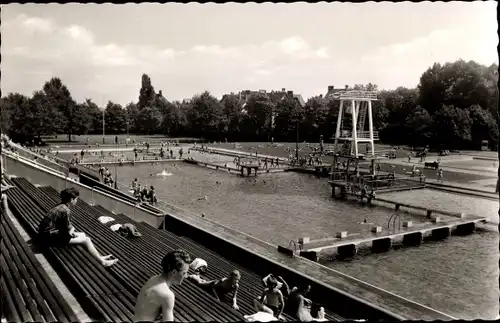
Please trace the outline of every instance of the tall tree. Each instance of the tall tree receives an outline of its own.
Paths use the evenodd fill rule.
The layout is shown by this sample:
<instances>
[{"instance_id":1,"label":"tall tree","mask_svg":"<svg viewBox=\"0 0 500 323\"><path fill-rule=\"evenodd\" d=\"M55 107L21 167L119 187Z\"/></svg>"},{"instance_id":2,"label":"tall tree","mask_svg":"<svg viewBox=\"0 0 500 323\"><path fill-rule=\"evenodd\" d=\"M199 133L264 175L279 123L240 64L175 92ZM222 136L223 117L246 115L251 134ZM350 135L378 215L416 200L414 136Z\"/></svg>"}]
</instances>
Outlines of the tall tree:
<instances>
[{"instance_id":1,"label":"tall tree","mask_svg":"<svg viewBox=\"0 0 500 323\"><path fill-rule=\"evenodd\" d=\"M293 98L285 96L276 104L276 112L275 122L274 133L277 138L284 139L293 140L296 136L297 127L298 127L297 121L301 122L303 114L302 108L298 102Z\"/></svg>"},{"instance_id":2,"label":"tall tree","mask_svg":"<svg viewBox=\"0 0 500 323\"><path fill-rule=\"evenodd\" d=\"M118 134L126 132L126 116L125 111L120 104L115 103L111 101L109 101L106 107L105 114L105 132L111 134Z\"/></svg>"},{"instance_id":3,"label":"tall tree","mask_svg":"<svg viewBox=\"0 0 500 323\"><path fill-rule=\"evenodd\" d=\"M432 126L433 120L429 113L424 109L418 106L405 118L405 124L407 137L406 138L408 144L419 146L424 146L428 144L432 138Z\"/></svg>"},{"instance_id":4,"label":"tall tree","mask_svg":"<svg viewBox=\"0 0 500 323\"><path fill-rule=\"evenodd\" d=\"M73 126L72 130L68 130L69 135L70 134L83 135L88 133L91 129L92 123L92 110L84 103L79 103L73 102L72 116L68 119L72 121L67 123Z\"/></svg>"},{"instance_id":5,"label":"tall tree","mask_svg":"<svg viewBox=\"0 0 500 323\"><path fill-rule=\"evenodd\" d=\"M222 122L223 118L222 107L219 101L207 91L206 91L200 95L194 96L191 102L191 107L188 119L192 128L193 134L206 137L214 138L220 135L219 133L223 128Z\"/></svg>"},{"instance_id":6,"label":"tall tree","mask_svg":"<svg viewBox=\"0 0 500 323\"><path fill-rule=\"evenodd\" d=\"M274 105L271 101L268 96L259 93L251 96L247 101L244 107L247 116L245 119L246 128L252 131L252 135L256 136L257 138L264 139L269 132L270 128L270 121L272 114L275 109Z\"/></svg>"},{"instance_id":7,"label":"tall tree","mask_svg":"<svg viewBox=\"0 0 500 323\"><path fill-rule=\"evenodd\" d=\"M222 105L224 120L224 130L226 134L233 135L237 134L240 130L240 125L244 116L242 112L242 102L236 95L232 94L226 96L223 101Z\"/></svg>"},{"instance_id":8,"label":"tall tree","mask_svg":"<svg viewBox=\"0 0 500 323\"><path fill-rule=\"evenodd\" d=\"M39 136L56 133L59 128L58 120L61 118L57 116L60 112L53 106L51 104L44 92L40 91L35 91L31 99L20 101L21 105L15 107L11 116L13 138L19 139L22 142L27 140L29 141L35 137L41 138Z\"/></svg>"},{"instance_id":9,"label":"tall tree","mask_svg":"<svg viewBox=\"0 0 500 323\"><path fill-rule=\"evenodd\" d=\"M498 98L496 83L497 81L497 76L495 72L496 64L488 67L479 64L473 61L466 62L462 59L452 63L447 63L443 65L436 64L423 73L420 79L419 90L420 97L419 102L421 106L427 109L431 115L440 108L442 104L454 106L461 109L465 109L473 105L477 104L491 112L495 111Z\"/></svg>"},{"instance_id":10,"label":"tall tree","mask_svg":"<svg viewBox=\"0 0 500 323\"><path fill-rule=\"evenodd\" d=\"M471 119L472 124L471 129L471 134L473 147L477 149L482 146L481 145L482 140L488 140L491 147L495 147L497 145L499 133L498 123L488 110L483 109L478 105L472 105L467 110Z\"/></svg>"},{"instance_id":11,"label":"tall tree","mask_svg":"<svg viewBox=\"0 0 500 323\"><path fill-rule=\"evenodd\" d=\"M156 107L145 107L140 110L138 114L136 123L141 133L152 134L157 133L161 124L162 120L162 115Z\"/></svg>"},{"instance_id":12,"label":"tall tree","mask_svg":"<svg viewBox=\"0 0 500 323\"><path fill-rule=\"evenodd\" d=\"M139 101L137 105L139 110L140 110L146 107L150 107L154 105L156 99L156 95L150 78L147 74L143 74L142 76L140 93L139 96Z\"/></svg>"},{"instance_id":13,"label":"tall tree","mask_svg":"<svg viewBox=\"0 0 500 323\"><path fill-rule=\"evenodd\" d=\"M164 133L171 136L178 132L181 126L182 122L182 117L180 107L181 106L174 103L166 101L162 107L162 109L160 112L162 116L161 128Z\"/></svg>"},{"instance_id":14,"label":"tall tree","mask_svg":"<svg viewBox=\"0 0 500 323\"><path fill-rule=\"evenodd\" d=\"M26 105L29 100L27 96L22 95L18 93L9 93L7 96L1 99L1 118L2 116L1 123L1 130L6 133L11 134L12 116L15 110Z\"/></svg>"},{"instance_id":15,"label":"tall tree","mask_svg":"<svg viewBox=\"0 0 500 323\"><path fill-rule=\"evenodd\" d=\"M133 102L131 102L127 104L125 108L126 112L126 119L128 123L129 131L133 133L138 132L139 126L138 128L137 122L139 111L137 106L138 105Z\"/></svg>"},{"instance_id":16,"label":"tall tree","mask_svg":"<svg viewBox=\"0 0 500 323\"><path fill-rule=\"evenodd\" d=\"M453 106L447 106L443 104L439 110L437 110L433 117L434 121L434 132L433 130L434 138L434 143L435 143L455 148L462 147L466 147L470 144L471 138L471 129L472 121L469 115L468 111L457 108Z\"/></svg>"},{"instance_id":17,"label":"tall tree","mask_svg":"<svg viewBox=\"0 0 500 323\"><path fill-rule=\"evenodd\" d=\"M103 115L102 111L91 99L87 98L84 103L83 103L86 108L90 120L89 133L97 134L102 133L102 119Z\"/></svg>"},{"instance_id":18,"label":"tall tree","mask_svg":"<svg viewBox=\"0 0 500 323\"><path fill-rule=\"evenodd\" d=\"M328 116L329 112L328 107L325 100L322 97L316 96L308 99L305 105L304 110L304 119L301 126L301 133L307 135L309 139L314 140L318 140L319 136L321 135L325 136L327 131L328 126Z\"/></svg>"},{"instance_id":19,"label":"tall tree","mask_svg":"<svg viewBox=\"0 0 500 323\"><path fill-rule=\"evenodd\" d=\"M76 103L72 98L68 88L62 83L61 79L56 77L52 78L43 85L43 91L50 105L56 108L59 112L58 116L63 116L58 121L61 130L68 135L68 141L71 141L71 136L78 124L86 119L85 115L81 120L81 115L75 111L76 107Z\"/></svg>"}]
</instances>

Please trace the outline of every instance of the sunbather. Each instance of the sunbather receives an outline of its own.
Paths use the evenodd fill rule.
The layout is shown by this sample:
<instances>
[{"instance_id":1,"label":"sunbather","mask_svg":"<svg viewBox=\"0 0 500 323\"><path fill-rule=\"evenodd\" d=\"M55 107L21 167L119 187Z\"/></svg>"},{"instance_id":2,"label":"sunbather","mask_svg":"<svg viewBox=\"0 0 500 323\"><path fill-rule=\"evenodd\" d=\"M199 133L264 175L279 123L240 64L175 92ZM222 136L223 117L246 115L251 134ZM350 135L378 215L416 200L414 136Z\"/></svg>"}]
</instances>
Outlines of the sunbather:
<instances>
[{"instance_id":1,"label":"sunbather","mask_svg":"<svg viewBox=\"0 0 500 323\"><path fill-rule=\"evenodd\" d=\"M278 281L274 278L270 277L267 281L267 287L264 291L260 299L254 299L253 303L254 309L258 312L266 312L273 315L279 319L280 319L284 306L284 299L282 294L278 287Z\"/></svg>"},{"instance_id":2,"label":"sunbather","mask_svg":"<svg viewBox=\"0 0 500 323\"><path fill-rule=\"evenodd\" d=\"M239 281L241 276L238 270L233 270L229 275L229 277L225 277L221 279L213 280L208 281L203 279L197 274L188 276L189 279L195 282L200 286L211 290L216 298L219 300L224 300L225 295L231 292L233 293L232 302L232 307L237 310L239 309L237 302L237 293L239 286Z\"/></svg>"},{"instance_id":3,"label":"sunbather","mask_svg":"<svg viewBox=\"0 0 500 323\"><path fill-rule=\"evenodd\" d=\"M113 255L101 256L90 239L84 232L76 232L70 221L70 206L74 206L77 202L79 194L78 190L74 188L66 188L60 192L61 203L50 210L39 225L38 232L38 238L41 243L48 246L61 247L69 245L84 245L93 257L97 259L103 266L108 267L114 265L119 259L111 259Z\"/></svg>"},{"instance_id":4,"label":"sunbather","mask_svg":"<svg viewBox=\"0 0 500 323\"><path fill-rule=\"evenodd\" d=\"M265 287L269 287L267 283L268 283L269 279L273 278L277 280L277 287L281 292L284 298L286 299L290 293L290 289L288 284L286 282L281 276L277 276L277 277L272 274L270 274L268 275L262 279L262 281Z\"/></svg>"}]
</instances>

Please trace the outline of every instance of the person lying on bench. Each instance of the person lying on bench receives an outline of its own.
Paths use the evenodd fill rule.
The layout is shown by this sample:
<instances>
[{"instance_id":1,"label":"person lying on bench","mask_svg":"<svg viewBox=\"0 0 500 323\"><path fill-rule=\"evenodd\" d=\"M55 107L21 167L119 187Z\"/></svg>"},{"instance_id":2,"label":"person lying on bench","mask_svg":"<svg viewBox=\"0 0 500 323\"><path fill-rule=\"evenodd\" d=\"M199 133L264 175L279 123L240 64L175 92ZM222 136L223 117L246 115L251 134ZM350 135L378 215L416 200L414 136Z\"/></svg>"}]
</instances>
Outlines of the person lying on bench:
<instances>
[{"instance_id":1,"label":"person lying on bench","mask_svg":"<svg viewBox=\"0 0 500 323\"><path fill-rule=\"evenodd\" d=\"M221 279L214 280L208 281L201 278L199 274L191 275L190 274L188 278L196 283L203 288L210 289L214 295L219 301L224 300L225 295L233 291L232 306L234 309L238 310L239 308L237 304L237 293L239 286L239 281L241 276L238 270L233 270L229 275L229 277L225 277Z\"/></svg>"},{"instance_id":2,"label":"person lying on bench","mask_svg":"<svg viewBox=\"0 0 500 323\"><path fill-rule=\"evenodd\" d=\"M92 256L98 260L103 266L108 267L114 265L119 259L111 259L113 255L101 256L90 239L84 232L75 232L70 220L70 206L74 206L77 202L79 195L79 191L74 188L66 188L60 192L61 203L50 210L40 223L38 229L38 238L39 242L48 246L59 247L64 247L68 245L81 245L85 246Z\"/></svg>"},{"instance_id":3,"label":"person lying on bench","mask_svg":"<svg viewBox=\"0 0 500 323\"><path fill-rule=\"evenodd\" d=\"M265 312L274 315L276 318L281 319L281 315L284 307L284 298L278 286L278 282L275 278L271 277L267 280L267 287L264 291L260 299L254 299L253 304L255 311L260 312Z\"/></svg>"},{"instance_id":4,"label":"person lying on bench","mask_svg":"<svg viewBox=\"0 0 500 323\"><path fill-rule=\"evenodd\" d=\"M150 278L141 289L136 301L133 322L148 321L153 321L158 320L161 315L161 321L174 321L174 317L173 313L175 302L175 296L171 288L174 285L178 285L182 284L184 278L188 272L191 259L189 254L182 250L178 250L167 253L162 261L161 265L163 269L163 273Z\"/></svg>"}]
</instances>

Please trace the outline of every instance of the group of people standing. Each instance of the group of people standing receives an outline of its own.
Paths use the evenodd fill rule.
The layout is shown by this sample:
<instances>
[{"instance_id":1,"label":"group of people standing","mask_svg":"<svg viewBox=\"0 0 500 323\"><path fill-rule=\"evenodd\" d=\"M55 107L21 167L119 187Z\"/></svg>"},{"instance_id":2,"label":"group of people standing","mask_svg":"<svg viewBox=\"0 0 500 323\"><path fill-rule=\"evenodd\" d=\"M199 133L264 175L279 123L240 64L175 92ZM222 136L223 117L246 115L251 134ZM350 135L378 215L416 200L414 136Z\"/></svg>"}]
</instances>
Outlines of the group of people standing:
<instances>
[{"instance_id":1,"label":"group of people standing","mask_svg":"<svg viewBox=\"0 0 500 323\"><path fill-rule=\"evenodd\" d=\"M155 190L153 186L152 186L148 189L146 185L141 186L141 184L139 183L137 178L136 177L132 183L131 187L133 191L133 195L138 201L139 202L147 202L153 204L157 203L157 199L155 194Z\"/></svg>"},{"instance_id":2,"label":"group of people standing","mask_svg":"<svg viewBox=\"0 0 500 323\"><path fill-rule=\"evenodd\" d=\"M113 187L114 181L111 175L110 169L102 165L100 165L99 168L99 175L101 178L104 184L108 186Z\"/></svg>"}]
</instances>

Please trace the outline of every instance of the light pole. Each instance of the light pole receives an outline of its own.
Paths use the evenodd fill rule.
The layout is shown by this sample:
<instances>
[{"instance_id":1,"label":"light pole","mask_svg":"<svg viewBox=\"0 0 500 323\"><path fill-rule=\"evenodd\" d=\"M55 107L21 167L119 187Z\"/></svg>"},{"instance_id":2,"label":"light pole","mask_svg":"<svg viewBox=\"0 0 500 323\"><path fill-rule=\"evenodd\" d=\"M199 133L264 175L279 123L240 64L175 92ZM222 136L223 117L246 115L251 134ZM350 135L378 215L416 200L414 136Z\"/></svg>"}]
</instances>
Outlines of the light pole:
<instances>
[{"instance_id":1,"label":"light pole","mask_svg":"<svg viewBox=\"0 0 500 323\"><path fill-rule=\"evenodd\" d=\"M297 118L296 123L296 160L298 163L299 157L299 121Z\"/></svg>"},{"instance_id":2,"label":"light pole","mask_svg":"<svg viewBox=\"0 0 500 323\"><path fill-rule=\"evenodd\" d=\"M103 146L105 143L105 108L103 108L102 121L102 130L103 136L102 141L103 139Z\"/></svg>"},{"instance_id":3,"label":"light pole","mask_svg":"<svg viewBox=\"0 0 500 323\"><path fill-rule=\"evenodd\" d=\"M114 157L115 161L114 166L115 177L114 184L114 188L117 189L117 156L118 150L117 152L117 148L115 145L115 159Z\"/></svg>"}]
</instances>

